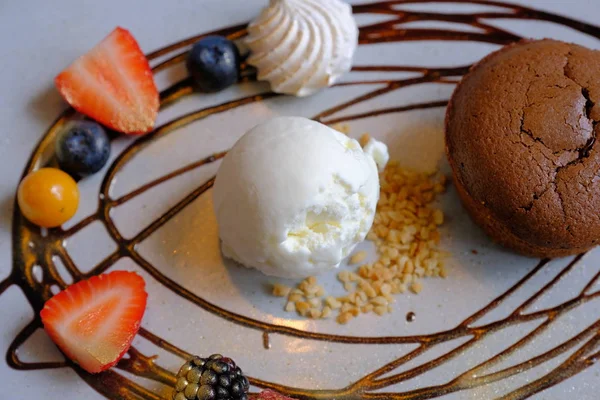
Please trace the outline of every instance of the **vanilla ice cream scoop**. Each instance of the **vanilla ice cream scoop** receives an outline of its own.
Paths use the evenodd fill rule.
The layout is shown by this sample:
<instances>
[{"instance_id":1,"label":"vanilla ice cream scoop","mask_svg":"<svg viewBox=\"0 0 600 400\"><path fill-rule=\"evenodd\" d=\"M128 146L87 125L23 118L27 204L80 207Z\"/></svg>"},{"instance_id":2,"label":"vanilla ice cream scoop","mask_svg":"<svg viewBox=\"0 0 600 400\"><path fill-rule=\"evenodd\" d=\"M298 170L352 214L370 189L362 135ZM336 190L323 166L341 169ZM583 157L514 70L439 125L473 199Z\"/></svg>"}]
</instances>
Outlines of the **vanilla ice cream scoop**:
<instances>
[{"instance_id":1,"label":"vanilla ice cream scoop","mask_svg":"<svg viewBox=\"0 0 600 400\"><path fill-rule=\"evenodd\" d=\"M214 186L214 205L224 255L246 266L256 268L268 275L283 277L305 277L338 267L340 263L366 235L371 227L379 195L378 169L373 157L363 151L358 142L320 123L301 117L278 117L257 126L244 135L226 155L218 172ZM378 152L382 152L382 146L377 144Z\"/></svg>"}]
</instances>

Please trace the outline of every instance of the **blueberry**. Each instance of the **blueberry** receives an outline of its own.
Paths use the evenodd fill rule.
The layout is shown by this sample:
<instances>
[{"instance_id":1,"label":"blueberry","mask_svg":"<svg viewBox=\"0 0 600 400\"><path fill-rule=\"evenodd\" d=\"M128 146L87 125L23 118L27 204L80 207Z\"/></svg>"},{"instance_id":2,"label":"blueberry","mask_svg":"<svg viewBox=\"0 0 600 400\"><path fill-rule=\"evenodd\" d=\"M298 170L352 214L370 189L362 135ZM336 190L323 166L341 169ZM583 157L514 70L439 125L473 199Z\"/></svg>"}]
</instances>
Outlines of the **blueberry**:
<instances>
[{"instance_id":1,"label":"blueberry","mask_svg":"<svg viewBox=\"0 0 600 400\"><path fill-rule=\"evenodd\" d=\"M110 155L110 142L108 137L102 126L95 122L89 121L74 121L62 132L56 142L56 155L60 168L75 178L82 178L97 172L105 165Z\"/></svg>"},{"instance_id":2,"label":"blueberry","mask_svg":"<svg viewBox=\"0 0 600 400\"><path fill-rule=\"evenodd\" d=\"M198 88L205 92L216 92L225 89L238 81L240 62L240 57L239 50L233 42L221 36L209 36L200 40L194 44L188 56L186 64L189 72Z\"/></svg>"}]
</instances>

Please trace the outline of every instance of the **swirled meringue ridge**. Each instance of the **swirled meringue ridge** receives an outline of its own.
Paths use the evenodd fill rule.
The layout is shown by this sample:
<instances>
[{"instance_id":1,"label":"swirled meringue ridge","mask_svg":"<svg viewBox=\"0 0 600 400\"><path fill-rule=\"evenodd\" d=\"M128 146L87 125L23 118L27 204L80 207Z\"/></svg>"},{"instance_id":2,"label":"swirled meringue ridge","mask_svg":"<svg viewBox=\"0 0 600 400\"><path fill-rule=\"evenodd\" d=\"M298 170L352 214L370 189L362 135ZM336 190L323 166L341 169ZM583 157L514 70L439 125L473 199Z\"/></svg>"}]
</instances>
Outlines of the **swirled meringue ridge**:
<instances>
[{"instance_id":1,"label":"swirled meringue ridge","mask_svg":"<svg viewBox=\"0 0 600 400\"><path fill-rule=\"evenodd\" d=\"M351 6L339 0L270 0L269 6L264 8L258 18L251 23L248 28L249 35L245 41L252 52L247 62L258 69L258 79L269 81L274 92L289 94L301 97L310 95L323 88L330 86L345 73L349 71L352 65L352 58L358 44L358 28L352 15Z\"/></svg>"}]
</instances>

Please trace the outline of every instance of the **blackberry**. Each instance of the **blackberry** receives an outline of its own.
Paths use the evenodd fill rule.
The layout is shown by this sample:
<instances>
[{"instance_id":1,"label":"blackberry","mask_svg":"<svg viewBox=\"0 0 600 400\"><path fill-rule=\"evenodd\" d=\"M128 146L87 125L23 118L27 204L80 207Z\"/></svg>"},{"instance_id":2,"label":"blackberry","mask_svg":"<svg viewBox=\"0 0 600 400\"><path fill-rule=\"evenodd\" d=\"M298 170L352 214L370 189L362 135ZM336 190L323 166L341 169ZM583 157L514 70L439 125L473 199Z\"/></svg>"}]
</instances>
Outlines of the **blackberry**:
<instances>
[{"instance_id":1,"label":"blackberry","mask_svg":"<svg viewBox=\"0 0 600 400\"><path fill-rule=\"evenodd\" d=\"M206 359L195 356L181 367L178 373L172 400L248 400L247 394L249 387L248 379L244 376L240 368L236 366L235 362L231 359L218 354L215 354Z\"/></svg>"}]
</instances>

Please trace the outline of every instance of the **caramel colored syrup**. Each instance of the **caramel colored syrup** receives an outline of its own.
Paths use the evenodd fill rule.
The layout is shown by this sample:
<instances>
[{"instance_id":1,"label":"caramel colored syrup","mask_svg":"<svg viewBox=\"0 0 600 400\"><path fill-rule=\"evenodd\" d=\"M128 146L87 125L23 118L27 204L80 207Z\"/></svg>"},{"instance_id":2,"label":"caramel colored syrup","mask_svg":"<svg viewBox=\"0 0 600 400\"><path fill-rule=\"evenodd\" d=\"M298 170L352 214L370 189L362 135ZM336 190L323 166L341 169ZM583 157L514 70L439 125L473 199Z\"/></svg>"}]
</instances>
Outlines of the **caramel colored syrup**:
<instances>
[{"instance_id":1,"label":"caramel colored syrup","mask_svg":"<svg viewBox=\"0 0 600 400\"><path fill-rule=\"evenodd\" d=\"M257 379L250 378L252 385L261 388L269 388L299 399L427 399L492 383L526 371L579 346L577 350L561 364L542 378L534 380L501 398L508 400L523 399L561 382L590 366L600 357L600 320L566 342L532 359L492 373L485 373L486 369L498 364L540 336L556 319L578 306L600 296L600 292L587 293L600 279L600 274L593 277L577 297L552 308L532 313L523 313L526 308L550 289L580 262L583 255L577 256L548 284L534 294L507 318L473 328L474 323L500 305L544 267L548 260L544 260L511 288L455 327L434 334L410 336L360 337L309 332L259 321L224 309L203 299L164 276L138 253L135 247L192 202L212 187L214 178L198 187L131 239L123 238L110 216L110 210L171 179L222 158L226 153L218 153L170 173L116 199L110 197L109 188L116 175L129 160L153 141L194 121L277 96L273 93L263 93L195 111L163 125L133 143L113 162L104 178L99 194L97 211L69 229L52 229L46 234L25 220L15 203L13 222L13 268L9 277L0 283L0 294L13 285L20 286L36 316L14 339L7 352L6 361L14 369L33 370L69 367L97 391L110 399L164 399L175 379L174 373L159 366L154 356L147 356L132 347L117 367L97 375L88 374L68 360L60 362L24 362L18 356L19 347L42 325L38 315L45 301L52 296L52 289L67 287L52 260L57 256L75 282L103 272L123 257L129 257L168 289L205 310L238 324L263 332L264 348L270 347L269 335L279 334L314 340L354 344L418 344L414 350L370 373L344 388L328 390L289 387ZM361 45L389 42L420 41L473 41L504 45L520 39L521 37L485 22L500 19L538 20L559 24L600 39L600 28L551 13L494 1L477 0L465 1L396 0L353 6L354 14L379 14L391 16L391 20L361 27L359 41ZM384 389L422 374L451 360L493 333L510 326L533 320L543 321L538 327L510 347L445 384L401 392L385 393ZM314 119L331 124L390 113L447 106L447 101L426 102L333 118L333 114L375 97L410 86L427 83L454 84L471 67L443 68L374 65L353 67L353 71L405 71L419 73L416 78L381 81L383 87L319 113ZM103 223L119 248L87 273L82 273L63 246L63 241L95 221ZM51 151L56 135L75 112L69 108L51 126L39 143L27 164L24 175L44 164L44 155ZM417 3L444 3L498 6L500 11L465 13L439 13L401 10L401 5ZM150 60L170 56L152 69L157 72L182 62L186 56L186 48L205 35L197 35L148 54ZM471 338L455 349L413 368L394 374L394 370L428 351L437 345L458 338ZM187 79L173 85L161 93L161 109L192 93L191 81ZM138 333L156 346L185 360L192 356L179 347L142 328ZM466 31L403 27L413 21L439 21L468 25L477 29ZM156 393L125 377L119 370L163 384L166 390L161 394ZM209 33L239 39L246 35L245 24ZM244 66L243 82L255 80L255 73ZM42 267L42 279L37 281L33 273L34 266ZM345 82L338 85L356 85L374 82Z\"/></svg>"}]
</instances>

